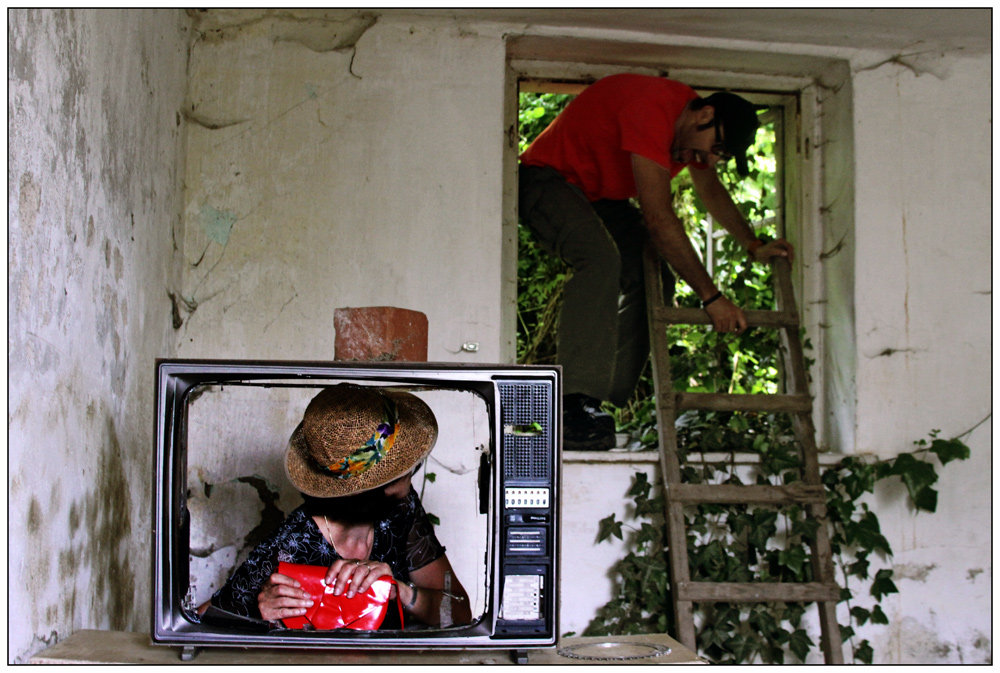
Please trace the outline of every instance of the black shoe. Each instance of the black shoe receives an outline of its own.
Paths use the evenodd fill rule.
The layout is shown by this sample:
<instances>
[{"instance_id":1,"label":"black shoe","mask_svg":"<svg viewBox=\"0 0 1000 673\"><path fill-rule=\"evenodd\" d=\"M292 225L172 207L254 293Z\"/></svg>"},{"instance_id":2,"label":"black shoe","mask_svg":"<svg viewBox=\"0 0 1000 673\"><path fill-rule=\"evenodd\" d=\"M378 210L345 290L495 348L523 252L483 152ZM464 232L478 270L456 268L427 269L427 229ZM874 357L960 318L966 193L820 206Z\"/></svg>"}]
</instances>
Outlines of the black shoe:
<instances>
[{"instance_id":1,"label":"black shoe","mask_svg":"<svg viewBox=\"0 0 1000 673\"><path fill-rule=\"evenodd\" d=\"M616 443L614 419L600 408L600 400L581 394L570 394L563 397L563 447L568 450L607 450L615 447Z\"/></svg>"}]
</instances>

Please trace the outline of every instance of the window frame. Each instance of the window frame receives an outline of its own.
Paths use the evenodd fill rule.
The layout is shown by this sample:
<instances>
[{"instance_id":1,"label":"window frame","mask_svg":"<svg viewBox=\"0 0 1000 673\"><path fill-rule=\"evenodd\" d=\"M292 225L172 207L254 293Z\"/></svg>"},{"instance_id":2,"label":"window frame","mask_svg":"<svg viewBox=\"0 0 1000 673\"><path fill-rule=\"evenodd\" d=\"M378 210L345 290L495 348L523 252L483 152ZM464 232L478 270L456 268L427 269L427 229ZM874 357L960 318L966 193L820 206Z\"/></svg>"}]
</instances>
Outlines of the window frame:
<instances>
[{"instance_id":1,"label":"window frame","mask_svg":"<svg viewBox=\"0 0 1000 673\"><path fill-rule=\"evenodd\" d=\"M684 82L705 96L716 90L733 90L754 103L782 108L780 140L782 155L777 162L778 169L777 186L782 205L778 230L796 247L796 261L792 271L797 303L802 323L812 347L806 355L816 363L810 370L810 388L814 398L813 418L821 451L833 444L850 446L830 436L826 421L831 415L825 376L829 361L825 340L824 266L811 260L822 260L824 238L824 217L818 201L823 192L820 132L821 128L819 90L814 77L794 75L766 75L697 68L670 69L640 65L602 64L510 58L507 63L505 89L505 124L507 140L504 156L503 251L503 355L510 363L516 360L518 101L523 82L536 91L541 82L556 83L558 92L568 92L573 87L589 84L604 76L625 72L669 77Z\"/></svg>"}]
</instances>

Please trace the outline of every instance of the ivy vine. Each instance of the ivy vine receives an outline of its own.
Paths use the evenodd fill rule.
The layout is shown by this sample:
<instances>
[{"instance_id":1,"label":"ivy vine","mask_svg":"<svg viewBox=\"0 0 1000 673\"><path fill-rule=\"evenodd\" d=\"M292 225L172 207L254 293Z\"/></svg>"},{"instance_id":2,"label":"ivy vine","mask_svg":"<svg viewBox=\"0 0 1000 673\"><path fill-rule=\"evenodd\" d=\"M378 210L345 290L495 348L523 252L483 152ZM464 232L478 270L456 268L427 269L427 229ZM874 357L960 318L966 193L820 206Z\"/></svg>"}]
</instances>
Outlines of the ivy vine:
<instances>
[{"instance_id":1,"label":"ivy vine","mask_svg":"<svg viewBox=\"0 0 1000 673\"><path fill-rule=\"evenodd\" d=\"M936 510L938 467L970 456L963 439L971 430L951 439L942 439L935 429L912 450L887 459L849 455L821 472L827 495L829 535L849 620L839 628L855 662L872 663L874 654L870 641L858 638L856 629L867 624L889 624L881 600L898 591L888 561L893 553L866 498L881 481L900 479L916 512ZM697 505L685 510L691 579L721 582L801 582L813 579L809 547L818 526L799 506ZM688 411L676 420L683 479L690 483L785 484L800 478L800 450L787 414ZM585 635L613 635L673 631L662 494L645 473L637 474L627 494L635 504L627 522L611 515L599 522L598 541L627 538L627 553L613 568L619 579L614 598L600 609L585 631ZM672 326L668 332L674 389L688 392L774 393L780 389L782 377L778 335L774 330L748 330L739 336L721 335L699 326ZM789 655L803 662L816 647L805 626L808 603L710 603L694 605L699 654L716 663L783 663ZM519 227L517 352L519 363L554 362L561 291L571 271L558 259L541 250L525 228ZM747 309L774 309L769 266L747 263L743 250L729 237L717 238L686 171L673 180L674 207L706 262L711 250L716 281L736 304ZM720 178L760 235L778 236L774 124L766 122L758 132L750 175L741 180L731 166L720 169ZM618 432L629 434L631 450L653 450L658 444L653 384L648 370L624 407L604 406L615 418ZM553 94L521 94L519 122L522 151L573 97ZM674 301L678 306L700 307L698 299L684 284L678 284ZM811 346L802 334L807 353Z\"/></svg>"},{"instance_id":2,"label":"ivy vine","mask_svg":"<svg viewBox=\"0 0 1000 673\"><path fill-rule=\"evenodd\" d=\"M898 479L904 484L915 511L935 512L937 499L935 488L939 466L969 457L969 448L961 439L973 430L951 439L941 439L935 429L928 438L915 442L916 450L883 459L849 455L822 472L822 480L827 492L828 523L832 548L850 623L840 625L842 639L849 645L855 662L872 664L874 652L868 639L857 641L855 629L868 623L886 625L890 622L881 605L883 597L898 592L890 566L872 572L873 557L886 563L893 550L881 532L878 517L863 499L883 480ZM807 546L815 534L815 522L804 517L799 507L700 505L687 514L688 548L692 579L721 582L775 581L809 581L813 575ZM599 522L598 541L628 536L628 553L612 569L619 579L613 599L601 608L589 625L584 635L614 635L672 631L663 498L644 472L636 474L628 494L635 504L628 524L612 514ZM784 663L787 652L803 662L816 646L802 624L809 604L760 603L752 604L695 604L698 653L714 663ZM756 483L767 482L785 467L785 460L768 463L763 460L742 472L731 453L728 462L702 463L699 468L688 466L685 477L692 482L704 482L706 478L727 483L744 483L750 474ZM706 419L704 426L715 428L715 420Z\"/></svg>"}]
</instances>

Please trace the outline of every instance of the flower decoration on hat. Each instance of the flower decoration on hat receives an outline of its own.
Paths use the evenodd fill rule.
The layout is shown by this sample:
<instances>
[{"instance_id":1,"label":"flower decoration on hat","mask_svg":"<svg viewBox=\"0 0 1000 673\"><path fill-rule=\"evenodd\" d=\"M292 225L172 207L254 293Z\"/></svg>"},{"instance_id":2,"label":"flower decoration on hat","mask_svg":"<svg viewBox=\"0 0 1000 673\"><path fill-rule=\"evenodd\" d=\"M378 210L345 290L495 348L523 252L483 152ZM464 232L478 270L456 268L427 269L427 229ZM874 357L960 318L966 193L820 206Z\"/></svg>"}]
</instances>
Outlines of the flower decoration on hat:
<instances>
[{"instance_id":1,"label":"flower decoration on hat","mask_svg":"<svg viewBox=\"0 0 1000 673\"><path fill-rule=\"evenodd\" d=\"M392 449L400 429L398 408L394 401L388 397L380 394L382 405L382 422L378 424L372 436L360 447L356 449L346 456L338 463L322 466L323 471L339 479L347 479L365 472L380 462L387 453Z\"/></svg>"}]
</instances>

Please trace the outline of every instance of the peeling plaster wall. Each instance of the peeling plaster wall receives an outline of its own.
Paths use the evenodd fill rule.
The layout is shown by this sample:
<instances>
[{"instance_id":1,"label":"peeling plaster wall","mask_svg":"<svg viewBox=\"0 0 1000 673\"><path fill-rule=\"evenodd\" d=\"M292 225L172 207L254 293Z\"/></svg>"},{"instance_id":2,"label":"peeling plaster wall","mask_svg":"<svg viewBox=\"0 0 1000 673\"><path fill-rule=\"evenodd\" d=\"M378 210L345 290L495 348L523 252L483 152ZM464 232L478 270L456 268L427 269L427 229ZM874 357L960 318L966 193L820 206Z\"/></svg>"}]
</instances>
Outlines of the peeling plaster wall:
<instances>
[{"instance_id":1,"label":"peeling plaster wall","mask_svg":"<svg viewBox=\"0 0 1000 673\"><path fill-rule=\"evenodd\" d=\"M283 459L290 433L301 420L305 408L317 392L315 388L270 388L232 386L205 388L189 408L187 500L191 516L190 560L191 598L195 606L209 599L256 547L303 501L286 476ZM483 400L469 391L416 391L434 413L439 427L434 449L413 480L426 510L440 519L435 533L446 549L456 577L466 589L475 615L481 614L485 606L485 562L487 557L488 517L479 514L477 483L481 452L490 437L488 410Z\"/></svg>"},{"instance_id":2,"label":"peeling plaster wall","mask_svg":"<svg viewBox=\"0 0 1000 673\"><path fill-rule=\"evenodd\" d=\"M854 78L856 135L856 214L855 279L857 423L855 451L887 456L913 448L912 443L938 428L945 439L971 430L991 412L992 314L991 59L940 56L912 67L894 62L859 69ZM873 505L892 548L900 593L889 602L890 630L873 630L875 651L884 662L982 663L991 660L992 498L991 420L964 438L972 452L971 460L948 464L941 472L937 513L913 515L901 485L881 488Z\"/></svg>"},{"instance_id":3,"label":"peeling plaster wall","mask_svg":"<svg viewBox=\"0 0 1000 673\"><path fill-rule=\"evenodd\" d=\"M504 33L608 38L602 30L558 30L482 23L357 16L332 11L308 31L290 12L250 12L203 17L206 37L195 44L187 116L189 127L184 255L188 265L178 295L178 351L191 357L332 357L332 314L338 306L395 305L428 313L430 360L490 361L503 352L500 253ZM829 423L830 443L841 451L895 454L936 426L948 437L966 430L987 413L989 338L989 58L932 54L912 62L882 53L744 42L729 47L760 52L764 63L805 54L842 60L849 70L819 73L824 157L820 195L827 330L826 398L835 415ZM988 423L968 437L974 460L944 469L939 514L912 516L897 488L878 493L878 512L905 576L913 566L929 568L899 581L905 595L891 599L892 626L864 628L882 661L988 661L990 632L989 431ZM618 510L634 466L571 465L564 524L573 563L564 568L566 580L597 587L595 595L610 596L610 547L592 545L598 520ZM573 598L563 603L563 629L582 629L600 601ZM975 111L957 124L947 110L956 100L970 101ZM624 42L669 42L670 36L617 33ZM465 341L481 342L479 354L459 352ZM678 44L717 47L713 41L681 39ZM598 488L607 498L585 497Z\"/></svg>"},{"instance_id":4,"label":"peeling plaster wall","mask_svg":"<svg viewBox=\"0 0 1000 673\"><path fill-rule=\"evenodd\" d=\"M158 356L326 359L333 356L333 310L341 306L394 305L426 312L430 322L429 359L492 362L503 356L501 244L505 33L609 38L608 32L353 14L345 11L313 12L308 22L291 11L227 10L210 12L12 11L9 33L9 438L10 604L32 606L9 630L10 661L20 661L77 628L147 628L148 493L152 359ZM729 41L726 47L759 51L770 60L815 55L845 60L852 70L825 83L849 87L845 105L823 105L825 139L822 234L828 253L822 274L830 298L826 399L840 410L830 426L835 448L891 456L938 427L947 438L968 430L988 413L990 346L990 58L927 54L913 60L853 50ZM974 458L943 469L938 514L912 514L899 487L881 488L872 501L892 545L899 594L885 601L892 625L864 629L882 663L991 661L990 421L966 437ZM637 465L566 464L564 587L594 587L587 601L574 594L562 603L562 630L581 630L612 591L609 570L620 548L593 544L600 518L627 510L625 491ZM261 502L237 527L261 522L277 486L234 471L229 487ZM672 36L616 32L623 42L665 42ZM199 24L186 85L187 25ZM679 46L720 47L717 41L678 37ZM476 354L459 351L468 340L481 343ZM188 186L181 197L177 166Z\"/></svg>"},{"instance_id":5,"label":"peeling plaster wall","mask_svg":"<svg viewBox=\"0 0 1000 673\"><path fill-rule=\"evenodd\" d=\"M500 357L500 269L502 134L504 45L497 35L481 36L450 23L404 22L364 15L299 22L285 13L249 11L235 28L215 29L228 15L208 14L193 48L187 118L189 126L183 284L176 293L182 322L177 343L181 356L333 359L333 312L338 307L390 305L425 312L429 321L429 360L499 361ZM479 342L478 354L460 352L465 342Z\"/></svg>"},{"instance_id":6,"label":"peeling plaster wall","mask_svg":"<svg viewBox=\"0 0 1000 673\"><path fill-rule=\"evenodd\" d=\"M8 169L8 604L15 608L8 629L8 662L20 662L80 628L144 629L148 621L150 460L153 359L171 354L170 306L165 289L175 283L171 236L181 210L179 164L182 133L178 113L183 99L189 22L181 11L79 11L9 10Z\"/></svg>"}]
</instances>

